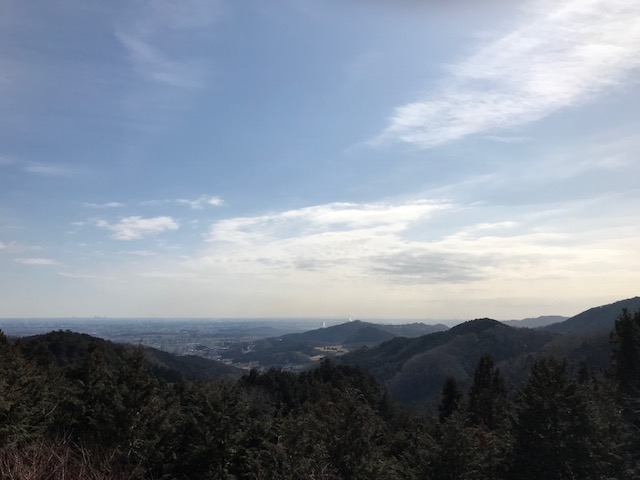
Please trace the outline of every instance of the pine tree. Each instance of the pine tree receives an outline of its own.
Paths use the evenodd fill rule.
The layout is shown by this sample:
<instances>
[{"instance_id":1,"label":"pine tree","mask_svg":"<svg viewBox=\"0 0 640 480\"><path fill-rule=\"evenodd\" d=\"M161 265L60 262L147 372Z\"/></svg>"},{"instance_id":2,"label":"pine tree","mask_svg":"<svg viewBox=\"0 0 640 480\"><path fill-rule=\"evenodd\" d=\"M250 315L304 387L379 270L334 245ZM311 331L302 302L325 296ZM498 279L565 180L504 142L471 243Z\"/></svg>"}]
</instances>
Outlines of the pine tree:
<instances>
[{"instance_id":1,"label":"pine tree","mask_svg":"<svg viewBox=\"0 0 640 480\"><path fill-rule=\"evenodd\" d=\"M627 309L623 309L622 313L616 321L612 332L610 338L612 345L612 365L613 375L618 385L618 392L623 395L628 395L635 396L640 390L640 309L632 315Z\"/></svg>"},{"instance_id":2,"label":"pine tree","mask_svg":"<svg viewBox=\"0 0 640 480\"><path fill-rule=\"evenodd\" d=\"M482 425L490 430L494 430L501 423L506 419L506 389L504 379L501 374L499 368L496 367L492 356L485 354L478 360L474 375L474 379L469 391L469 403L468 408L470 421L474 425Z\"/></svg>"},{"instance_id":3,"label":"pine tree","mask_svg":"<svg viewBox=\"0 0 640 480\"><path fill-rule=\"evenodd\" d=\"M629 447L627 449L638 465L634 468L640 472L640 309L633 314L629 313L627 309L623 309L622 313L616 321L610 339L612 347L611 362L611 376L615 384L616 395L615 400L624 420L624 425L619 429L619 439Z\"/></svg>"},{"instance_id":4,"label":"pine tree","mask_svg":"<svg viewBox=\"0 0 640 480\"><path fill-rule=\"evenodd\" d=\"M456 380L453 376L449 375L446 378L442 388L441 401L439 407L439 418L440 422L444 421L459 408L463 398L463 392L458 388Z\"/></svg>"},{"instance_id":5,"label":"pine tree","mask_svg":"<svg viewBox=\"0 0 640 480\"><path fill-rule=\"evenodd\" d=\"M0 449L19 445L42 437L45 433L52 420L52 416L57 408L57 400L51 390L52 383L47 376L41 373L35 364L24 357L18 343L11 343L0 330Z\"/></svg>"},{"instance_id":6,"label":"pine tree","mask_svg":"<svg viewBox=\"0 0 640 480\"><path fill-rule=\"evenodd\" d=\"M460 407L438 425L436 439L437 447L433 470L433 477L439 480L483 480L486 478L482 475L483 465L483 456L478 446L478 438L474 429L469 427L467 413Z\"/></svg>"},{"instance_id":7,"label":"pine tree","mask_svg":"<svg viewBox=\"0 0 640 480\"><path fill-rule=\"evenodd\" d=\"M533 365L527 382L517 396L516 403L514 459L511 478L522 480L549 480L600 479L607 470L606 457L606 443L601 436L605 433L598 426L595 416L584 393L568 375L566 364L551 358L543 358L537 360Z\"/></svg>"},{"instance_id":8,"label":"pine tree","mask_svg":"<svg viewBox=\"0 0 640 480\"><path fill-rule=\"evenodd\" d=\"M116 395L116 387L114 382L112 369L108 367L102 351L97 345L93 344L88 347L87 354L77 373L76 386L76 394L70 406L74 409L70 414L71 418L67 420L71 425L75 425L77 435L86 440L91 439L105 446L116 446L118 439L118 428L115 416L114 399Z\"/></svg>"}]
</instances>

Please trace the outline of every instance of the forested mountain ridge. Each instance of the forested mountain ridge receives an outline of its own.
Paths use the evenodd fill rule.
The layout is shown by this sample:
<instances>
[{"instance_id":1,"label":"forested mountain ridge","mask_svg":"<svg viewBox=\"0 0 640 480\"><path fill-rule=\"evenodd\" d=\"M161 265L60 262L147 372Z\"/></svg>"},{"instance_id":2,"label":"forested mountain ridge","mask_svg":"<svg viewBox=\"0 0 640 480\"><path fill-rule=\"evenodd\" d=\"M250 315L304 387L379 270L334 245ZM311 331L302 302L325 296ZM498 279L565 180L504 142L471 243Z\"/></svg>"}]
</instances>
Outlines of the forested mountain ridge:
<instances>
[{"instance_id":1,"label":"forested mountain ridge","mask_svg":"<svg viewBox=\"0 0 640 480\"><path fill-rule=\"evenodd\" d=\"M568 319L569 317L562 316L556 315L548 315L531 318L527 318L519 320L508 320L501 322L509 326L523 328L537 328L562 322Z\"/></svg>"},{"instance_id":2,"label":"forested mountain ridge","mask_svg":"<svg viewBox=\"0 0 640 480\"><path fill-rule=\"evenodd\" d=\"M78 365L86 361L87 356L94 350L98 350L108 364L113 366L133 350L135 346L124 344L120 344L86 334L73 332L68 331L54 331L44 334L25 337L18 339L21 348L26 354L40 362L48 363L52 360L60 367ZM193 355L181 356L175 355L147 346L140 346L144 352L144 357L150 369L157 377L169 380L176 380L183 376L189 380L209 380L216 381L224 379L237 380L243 375L243 370L220 362Z\"/></svg>"},{"instance_id":3,"label":"forested mountain ridge","mask_svg":"<svg viewBox=\"0 0 640 480\"><path fill-rule=\"evenodd\" d=\"M587 333L610 331L619 315L621 310L635 311L640 309L640 297L637 296L632 298L622 300L609 304L591 308L562 322L557 323L539 328L546 331L568 335L577 335Z\"/></svg>"},{"instance_id":4,"label":"forested mountain ridge","mask_svg":"<svg viewBox=\"0 0 640 480\"><path fill-rule=\"evenodd\" d=\"M446 331L411 339L397 338L384 343L375 348L359 350L342 356L340 360L346 364L357 365L374 375L389 391L392 396L401 403L407 405L420 405L430 408L434 408L444 380L448 375L454 375L462 387L466 388L470 383L474 367L478 359L484 354L490 354L498 363L512 361L520 356L534 354L555 338L555 334L511 327L490 319L477 319L460 324Z\"/></svg>"},{"instance_id":5,"label":"forested mountain ridge","mask_svg":"<svg viewBox=\"0 0 640 480\"><path fill-rule=\"evenodd\" d=\"M623 309L633 310L640 309L640 296L607 305L593 308L563 322L546 327L533 329L512 327L491 319L478 319L462 323L448 330L415 338L394 338L373 348L356 350L341 357L339 361L353 365L357 365L374 375L396 400L403 404L434 410L438 400L439 390L445 378L449 375L455 376L461 387L466 388L471 383L474 364L484 354L490 354L501 368L508 386L512 388L520 384L525 378L534 359L541 356L551 356L568 359L572 369L582 362L594 368L602 368L609 362L609 333ZM595 324L603 328L594 328Z\"/></svg>"},{"instance_id":6,"label":"forested mountain ridge","mask_svg":"<svg viewBox=\"0 0 640 480\"><path fill-rule=\"evenodd\" d=\"M370 347L396 337L415 337L448 329L444 324L428 325L421 323L398 325L377 324L358 320L354 320L342 324L300 333L294 333L258 340L250 344L246 343L237 344L228 351L228 357L237 363L257 362L262 366L284 366L292 364L298 366L312 364L319 355L328 356L334 355L331 350L322 350L326 347L338 347L342 350L347 351L360 348L365 346Z\"/></svg>"}]
</instances>

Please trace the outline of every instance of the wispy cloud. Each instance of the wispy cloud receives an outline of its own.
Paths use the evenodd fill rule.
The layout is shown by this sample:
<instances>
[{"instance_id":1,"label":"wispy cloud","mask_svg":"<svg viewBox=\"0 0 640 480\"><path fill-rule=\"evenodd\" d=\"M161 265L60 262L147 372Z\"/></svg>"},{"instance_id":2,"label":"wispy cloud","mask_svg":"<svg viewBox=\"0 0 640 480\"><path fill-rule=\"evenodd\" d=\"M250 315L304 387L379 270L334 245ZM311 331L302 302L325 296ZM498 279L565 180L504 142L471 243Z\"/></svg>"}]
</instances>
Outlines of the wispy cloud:
<instances>
[{"instance_id":1,"label":"wispy cloud","mask_svg":"<svg viewBox=\"0 0 640 480\"><path fill-rule=\"evenodd\" d=\"M20 258L15 261L26 265L41 266L51 266L60 265L61 263L55 259L45 258L36 258L30 257L32 258Z\"/></svg>"},{"instance_id":2,"label":"wispy cloud","mask_svg":"<svg viewBox=\"0 0 640 480\"><path fill-rule=\"evenodd\" d=\"M132 251L127 251L121 252L124 254L131 255L139 257L150 257L157 256L158 252L151 251L147 250L134 250Z\"/></svg>"},{"instance_id":3,"label":"wispy cloud","mask_svg":"<svg viewBox=\"0 0 640 480\"><path fill-rule=\"evenodd\" d=\"M126 206L122 203L113 201L112 202L98 203L93 203L89 202L84 204L85 207L99 209L118 208Z\"/></svg>"},{"instance_id":4,"label":"wispy cloud","mask_svg":"<svg viewBox=\"0 0 640 480\"><path fill-rule=\"evenodd\" d=\"M209 206L220 206L224 204L223 200L217 196L208 196L204 195L195 200L183 199L179 199L175 202L181 205L186 205L193 209L198 210L202 209Z\"/></svg>"},{"instance_id":5,"label":"wispy cloud","mask_svg":"<svg viewBox=\"0 0 640 480\"><path fill-rule=\"evenodd\" d=\"M0 251L8 251L14 248L17 244L14 242L6 242L0 241Z\"/></svg>"},{"instance_id":6,"label":"wispy cloud","mask_svg":"<svg viewBox=\"0 0 640 480\"><path fill-rule=\"evenodd\" d=\"M24 167L25 172L39 175L50 176L64 176L66 173L64 169L56 166L51 165L37 164L31 164Z\"/></svg>"},{"instance_id":7,"label":"wispy cloud","mask_svg":"<svg viewBox=\"0 0 640 480\"><path fill-rule=\"evenodd\" d=\"M67 165L56 163L48 163L32 161L27 161L4 155L0 155L0 167L6 167L13 168L28 174L32 175L50 177L70 177L75 176L81 173L80 169Z\"/></svg>"},{"instance_id":8,"label":"wispy cloud","mask_svg":"<svg viewBox=\"0 0 640 480\"><path fill-rule=\"evenodd\" d=\"M219 221L212 226L208 239L211 248L183 263L188 268L212 277L247 275L253 278L267 278L281 285L315 277L318 282L340 280L379 287L383 285L448 285L492 281L494 286L503 285L515 279L573 278L590 265L617 265L624 261L622 251L628 252L627 237L620 238L619 243L595 241L585 233L580 243L575 241L573 232L567 232L558 213L553 215L553 223L534 214L523 215L517 220L505 218L493 222L463 223L471 218L485 218L495 211L489 206L454 205L444 202L421 201L408 203L352 204L328 204L253 217L232 218ZM517 209L510 209L510 215L517 215ZM571 217L572 213L565 211L564 215Z\"/></svg>"},{"instance_id":9,"label":"wispy cloud","mask_svg":"<svg viewBox=\"0 0 640 480\"><path fill-rule=\"evenodd\" d=\"M69 272L63 271L59 271L58 274L59 275L66 278L76 279L91 280L111 280L115 278L113 276L109 276L87 273Z\"/></svg>"},{"instance_id":10,"label":"wispy cloud","mask_svg":"<svg viewBox=\"0 0 640 480\"><path fill-rule=\"evenodd\" d=\"M104 220L97 220L96 226L112 231L112 238L119 240L135 240L168 231L177 230L179 227L178 223L170 217L166 216L161 216L149 218L143 218L139 216L130 216L122 219L117 223L111 224Z\"/></svg>"},{"instance_id":11,"label":"wispy cloud","mask_svg":"<svg viewBox=\"0 0 640 480\"><path fill-rule=\"evenodd\" d=\"M224 201L221 197L212 195L201 195L200 197L193 199L187 199L183 198L175 199L171 199L149 200L141 202L141 205L146 206L157 206L174 204L177 205L187 206L195 210L200 210L209 207L216 207L224 205Z\"/></svg>"},{"instance_id":12,"label":"wispy cloud","mask_svg":"<svg viewBox=\"0 0 640 480\"><path fill-rule=\"evenodd\" d=\"M224 242L253 243L268 239L281 239L291 237L310 237L326 235L331 236L341 232L348 236L355 231L376 231L380 233L403 231L411 224L450 207L446 203L434 202L424 200L401 204L368 204L334 203L286 211L264 216L227 219L217 222L210 231L209 242Z\"/></svg>"},{"instance_id":13,"label":"wispy cloud","mask_svg":"<svg viewBox=\"0 0 640 480\"><path fill-rule=\"evenodd\" d=\"M84 170L75 166L52 163L33 162L27 161L23 161L21 162L14 162L22 171L32 175L36 175L44 177L74 177L83 174Z\"/></svg>"},{"instance_id":14,"label":"wispy cloud","mask_svg":"<svg viewBox=\"0 0 640 480\"><path fill-rule=\"evenodd\" d=\"M125 48L132 66L139 77L153 83L170 87L184 88L188 89L201 87L204 81L205 73L198 59L187 53L188 51L179 47L183 44L179 41L181 33L204 31L211 26L220 13L220 1L192 0L179 3L161 0L139 2L128 11L128 16L115 33L116 37Z\"/></svg>"},{"instance_id":15,"label":"wispy cloud","mask_svg":"<svg viewBox=\"0 0 640 480\"><path fill-rule=\"evenodd\" d=\"M380 264L386 262L384 256L398 254L415 248L407 238L412 229L423 227L433 217L451 208L448 203L422 200L404 203L351 204L339 203L321 205L260 216L228 219L216 222L210 231L209 240L213 250L190 263L194 268L232 268L233 272L276 272L284 278L297 272L331 273L349 277L375 274Z\"/></svg>"},{"instance_id":16,"label":"wispy cloud","mask_svg":"<svg viewBox=\"0 0 640 480\"><path fill-rule=\"evenodd\" d=\"M141 77L156 83L172 87L193 88L201 86L203 82L203 74L198 66L192 61L171 59L161 50L155 47L147 40L123 33L117 33L117 38L126 48L131 62L137 74Z\"/></svg>"},{"instance_id":17,"label":"wispy cloud","mask_svg":"<svg viewBox=\"0 0 640 480\"><path fill-rule=\"evenodd\" d=\"M640 65L640 3L626 0L571 0L566 2L538 2L519 27L476 50L474 54L450 67L450 76L444 79L442 88L430 96L397 108L386 130L371 143L378 144L390 141L401 141L428 148L482 132L520 125L538 120L560 109L584 103L610 89L624 85Z\"/></svg>"},{"instance_id":18,"label":"wispy cloud","mask_svg":"<svg viewBox=\"0 0 640 480\"><path fill-rule=\"evenodd\" d=\"M177 280L198 280L194 273L188 272L177 272L173 271L169 272L161 271L151 271L147 272L143 272L139 274L141 277L151 279Z\"/></svg>"}]
</instances>

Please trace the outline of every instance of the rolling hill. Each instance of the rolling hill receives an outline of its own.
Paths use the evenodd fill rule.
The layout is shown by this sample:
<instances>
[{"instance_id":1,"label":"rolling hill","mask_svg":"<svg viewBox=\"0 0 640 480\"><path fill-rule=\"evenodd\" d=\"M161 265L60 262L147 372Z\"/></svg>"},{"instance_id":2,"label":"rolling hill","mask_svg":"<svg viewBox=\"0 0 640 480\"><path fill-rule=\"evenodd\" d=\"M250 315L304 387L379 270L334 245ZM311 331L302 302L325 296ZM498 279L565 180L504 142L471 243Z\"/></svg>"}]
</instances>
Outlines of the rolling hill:
<instances>
[{"instance_id":1,"label":"rolling hill","mask_svg":"<svg viewBox=\"0 0 640 480\"><path fill-rule=\"evenodd\" d=\"M107 363L113 366L135 347L131 345L119 344L86 334L67 331L54 331L49 333L21 338L18 340L23 351L33 358L42 358L45 362L50 354L59 366L79 365L86 358L90 350L96 348L101 350ZM151 371L159 378L169 381L176 381L183 377L190 380L203 380L218 381L224 379L237 380L245 373L243 370L223 363L193 355L179 356L150 347L144 347L145 357Z\"/></svg>"},{"instance_id":2,"label":"rolling hill","mask_svg":"<svg viewBox=\"0 0 640 480\"><path fill-rule=\"evenodd\" d=\"M480 356L486 353L491 354L499 365L508 363L522 356L534 355L557 336L553 333L510 327L492 319L478 319L457 325L449 330L411 339L405 338L395 338L375 348L359 350L340 357L343 363L358 365L373 374L389 391L396 400L406 405L425 406L430 409L437 402L443 382L448 375L453 375L463 389L470 384L476 363ZM517 377L517 372L509 373L509 377Z\"/></svg>"},{"instance_id":3,"label":"rolling hill","mask_svg":"<svg viewBox=\"0 0 640 480\"><path fill-rule=\"evenodd\" d=\"M640 309L640 297L634 297L605 305L591 308L562 322L543 327L540 329L550 332L566 335L578 335L582 334L609 331L613 328L615 321L620 315L623 309L627 309L632 312Z\"/></svg>"},{"instance_id":4,"label":"rolling hill","mask_svg":"<svg viewBox=\"0 0 640 480\"><path fill-rule=\"evenodd\" d=\"M348 353L340 358L342 362L359 366L373 374L399 403L425 408L432 411L438 403L442 385L448 375L454 376L463 391L470 385L477 360L484 354L491 354L511 387L516 386L525 379L530 366L536 357L551 356L568 360L570 368L575 368L581 362L598 369L606 369L609 365L611 348L608 334L624 308L633 311L640 309L640 296L607 305L596 307L561 322L535 329L521 328L520 322L514 323L520 328L490 319L478 319L460 324L450 329L416 338L394 338L374 348L362 349ZM541 319L531 319L530 324L534 324Z\"/></svg>"},{"instance_id":5,"label":"rolling hill","mask_svg":"<svg viewBox=\"0 0 640 480\"><path fill-rule=\"evenodd\" d=\"M396 337L415 337L448 329L443 325L427 325L419 323L400 325L385 325L355 320L338 325L313 330L302 333L295 333L259 340L252 343L241 343L231 347L227 354L229 358L238 363L258 362L263 367L272 366L303 365L312 363L318 355L332 356L340 352L348 351L364 347L372 347ZM327 347L337 347L341 349L327 350Z\"/></svg>"},{"instance_id":6,"label":"rolling hill","mask_svg":"<svg viewBox=\"0 0 640 480\"><path fill-rule=\"evenodd\" d=\"M560 316L556 315L548 315L532 318L527 318L520 320L511 320L501 321L506 325L519 328L533 328L544 327L556 323L562 322L568 319L569 317Z\"/></svg>"}]
</instances>

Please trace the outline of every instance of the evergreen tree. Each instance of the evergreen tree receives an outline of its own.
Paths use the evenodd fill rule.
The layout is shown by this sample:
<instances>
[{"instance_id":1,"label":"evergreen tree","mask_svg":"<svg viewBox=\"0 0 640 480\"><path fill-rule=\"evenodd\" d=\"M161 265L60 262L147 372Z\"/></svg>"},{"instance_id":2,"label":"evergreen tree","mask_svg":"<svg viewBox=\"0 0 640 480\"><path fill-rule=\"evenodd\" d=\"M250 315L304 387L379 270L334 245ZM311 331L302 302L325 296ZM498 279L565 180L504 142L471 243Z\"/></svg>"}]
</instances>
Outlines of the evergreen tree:
<instances>
[{"instance_id":1,"label":"evergreen tree","mask_svg":"<svg viewBox=\"0 0 640 480\"><path fill-rule=\"evenodd\" d=\"M617 406L624 420L624 424L619 430L620 441L628 445L628 450L636 462L635 470L640 472L640 309L633 314L624 308L616 322L610 336L612 348L611 361L611 376L615 384Z\"/></svg>"},{"instance_id":2,"label":"evergreen tree","mask_svg":"<svg viewBox=\"0 0 640 480\"><path fill-rule=\"evenodd\" d=\"M0 449L17 446L41 438L46 432L53 419L58 406L59 400L52 390L54 374L46 375L38 369L37 365L24 357L18 344L10 343L5 335L0 331Z\"/></svg>"},{"instance_id":3,"label":"evergreen tree","mask_svg":"<svg viewBox=\"0 0 640 480\"><path fill-rule=\"evenodd\" d=\"M482 455L477 443L478 438L473 429L468 426L468 419L465 409L459 408L438 425L436 440L437 445L436 456L433 469L433 477L439 480L478 480L486 478L482 475Z\"/></svg>"},{"instance_id":4,"label":"evergreen tree","mask_svg":"<svg viewBox=\"0 0 640 480\"><path fill-rule=\"evenodd\" d=\"M513 467L510 478L525 480L550 480L601 479L609 469L606 459L607 453L607 442L602 437L605 433L600 429L583 391L578 386L568 375L566 364L551 358L543 358L537 360L533 365L527 382L517 396L514 424L515 439Z\"/></svg>"},{"instance_id":5,"label":"evergreen tree","mask_svg":"<svg viewBox=\"0 0 640 480\"><path fill-rule=\"evenodd\" d=\"M470 420L473 425L482 425L491 430L496 428L506 419L506 389L504 379L495 365L492 356L485 354L478 360L474 375L474 379L469 391L468 411Z\"/></svg>"},{"instance_id":6,"label":"evergreen tree","mask_svg":"<svg viewBox=\"0 0 640 480\"><path fill-rule=\"evenodd\" d=\"M445 379L442 390L441 399L439 406L439 419L441 423L459 408L463 398L463 392L458 388L456 380L453 376L449 375Z\"/></svg>"},{"instance_id":7,"label":"evergreen tree","mask_svg":"<svg viewBox=\"0 0 640 480\"><path fill-rule=\"evenodd\" d=\"M76 374L76 392L75 397L71 397L66 409L72 410L60 419L75 429L76 435L86 440L90 440L105 446L116 446L119 439L118 426L115 418L116 414L115 406L116 392L112 369L108 367L102 351L97 345L93 344L88 347L87 354Z\"/></svg>"},{"instance_id":8,"label":"evergreen tree","mask_svg":"<svg viewBox=\"0 0 640 480\"><path fill-rule=\"evenodd\" d=\"M612 366L613 374L618 386L618 392L623 395L633 396L637 395L640 390L640 309L633 314L629 313L627 309L623 309L622 313L616 321L612 332L610 338L612 345Z\"/></svg>"}]
</instances>

